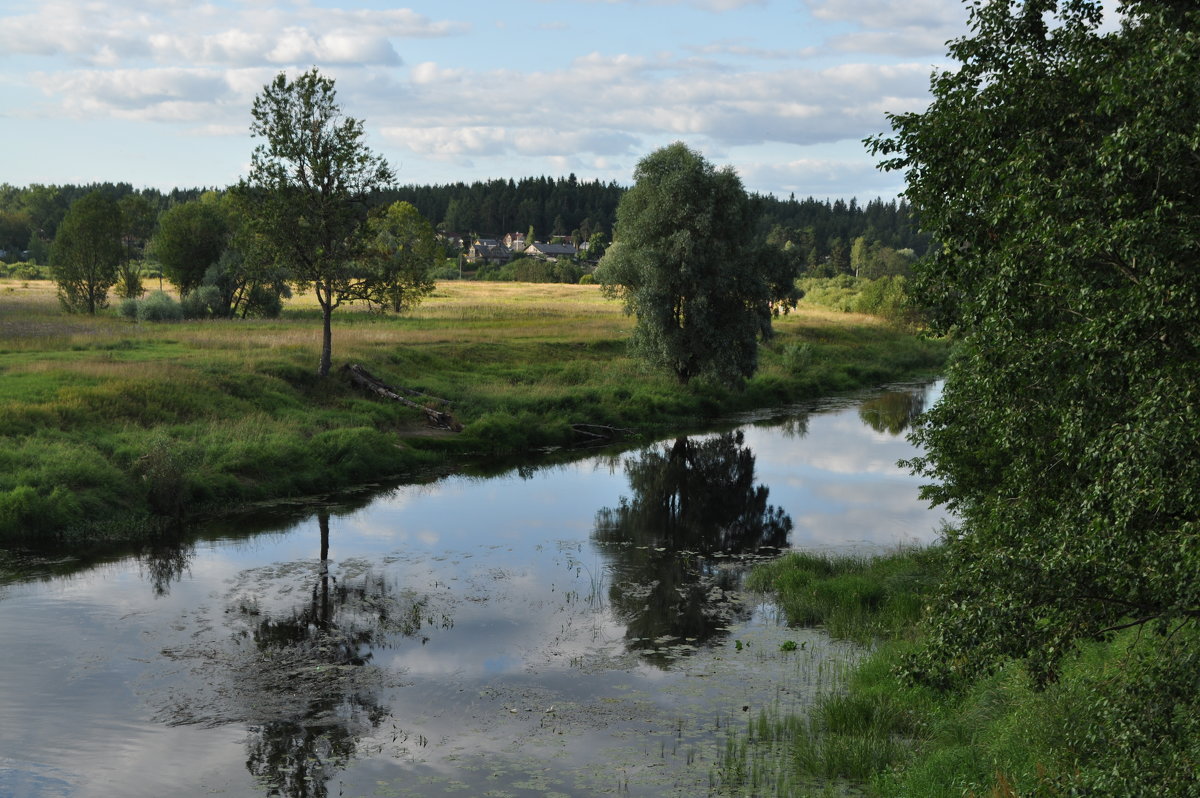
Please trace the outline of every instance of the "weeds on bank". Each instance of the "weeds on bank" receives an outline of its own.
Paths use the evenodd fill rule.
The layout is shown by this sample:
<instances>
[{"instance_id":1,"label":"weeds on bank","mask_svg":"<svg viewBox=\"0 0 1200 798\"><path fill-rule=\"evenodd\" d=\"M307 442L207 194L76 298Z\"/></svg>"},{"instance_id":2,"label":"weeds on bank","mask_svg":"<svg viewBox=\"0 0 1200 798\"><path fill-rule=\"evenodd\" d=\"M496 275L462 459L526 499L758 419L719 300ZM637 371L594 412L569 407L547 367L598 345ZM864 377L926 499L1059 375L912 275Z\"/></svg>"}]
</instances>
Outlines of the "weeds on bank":
<instances>
[{"instance_id":1,"label":"weeds on bank","mask_svg":"<svg viewBox=\"0 0 1200 798\"><path fill-rule=\"evenodd\" d=\"M874 559L797 554L757 567L749 581L756 589L772 591L790 623L823 627L833 635L874 646L841 683L832 686L807 715L763 712L740 733L732 734L712 780L722 792L735 795L776 796L864 793L892 798L976 798L1014 796L1080 796L1200 795L1195 773L1200 757L1199 633L1187 626L1166 640L1129 629L1106 641L1089 643L1067 659L1058 681L1037 690L1019 661L952 692L936 692L905 679L909 654L921 644L921 609L940 577L942 552L937 546Z\"/></svg>"}]
</instances>

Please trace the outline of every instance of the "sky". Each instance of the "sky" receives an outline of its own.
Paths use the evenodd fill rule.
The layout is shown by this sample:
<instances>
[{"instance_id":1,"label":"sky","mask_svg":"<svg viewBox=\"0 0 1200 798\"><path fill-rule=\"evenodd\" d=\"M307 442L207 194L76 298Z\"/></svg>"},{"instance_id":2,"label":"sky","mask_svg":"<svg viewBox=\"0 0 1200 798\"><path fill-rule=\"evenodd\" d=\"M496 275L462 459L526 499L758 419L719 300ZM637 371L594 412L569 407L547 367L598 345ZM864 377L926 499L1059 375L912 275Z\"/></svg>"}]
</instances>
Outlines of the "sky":
<instances>
[{"instance_id":1,"label":"sky","mask_svg":"<svg viewBox=\"0 0 1200 798\"><path fill-rule=\"evenodd\" d=\"M861 139L887 130L886 114L921 110L928 103L931 72L949 66L945 43L966 33L966 9L960 0L418 0L406 3L354 0L0 0L0 123L5 143L0 160L0 184L126 182L138 187L224 187L246 174L255 142L249 131L251 101L280 70L295 74L314 66L334 79L344 113L364 121L368 145L391 163L401 184L428 184L545 175L630 183L639 158L680 140L719 166L733 165L750 191L802 198L893 198L903 189L901 175L879 172Z\"/></svg>"}]
</instances>

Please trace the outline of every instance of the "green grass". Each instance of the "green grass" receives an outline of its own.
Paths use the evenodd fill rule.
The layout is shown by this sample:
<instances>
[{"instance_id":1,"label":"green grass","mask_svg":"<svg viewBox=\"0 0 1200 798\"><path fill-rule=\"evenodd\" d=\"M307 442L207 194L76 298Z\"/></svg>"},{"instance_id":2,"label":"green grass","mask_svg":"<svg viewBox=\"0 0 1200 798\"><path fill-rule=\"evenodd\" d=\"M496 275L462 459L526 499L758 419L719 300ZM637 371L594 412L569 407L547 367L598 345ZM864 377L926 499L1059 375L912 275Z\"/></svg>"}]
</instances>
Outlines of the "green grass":
<instances>
[{"instance_id":1,"label":"green grass","mask_svg":"<svg viewBox=\"0 0 1200 798\"><path fill-rule=\"evenodd\" d=\"M726 794L770 796L841 794L847 789L890 798L946 798L1024 796L1200 796L1200 654L1200 633L1186 624L1167 637L1130 629L1106 641L1089 643L1067 657L1060 679L1043 689L1036 689L1021 662L1012 663L955 691L938 692L905 676L924 635L921 607L940 578L942 551L935 547L873 559L795 554L755 569L749 584L772 592L792 624L825 627L832 635L872 644L871 652L825 693L807 715L763 712L740 733L731 736L713 779Z\"/></svg>"},{"instance_id":2,"label":"green grass","mask_svg":"<svg viewBox=\"0 0 1200 798\"><path fill-rule=\"evenodd\" d=\"M923 599L935 583L939 569L940 549L911 549L883 557L860 555L830 555L796 552L756 568L747 580L748 589L772 593L789 623L796 626L823 626L832 636L868 645L880 639L900 637L920 619Z\"/></svg>"},{"instance_id":3,"label":"green grass","mask_svg":"<svg viewBox=\"0 0 1200 798\"><path fill-rule=\"evenodd\" d=\"M42 540L87 535L89 526L112 530L121 516L132 531L155 527L151 522L257 500L336 490L360 482L396 478L467 457L496 457L574 443L573 422L629 428L645 437L705 424L724 414L836 393L938 372L946 355L946 343L921 339L870 316L808 309L778 320L776 338L761 349L759 374L740 392L702 383L683 388L666 375L649 372L624 352L632 321L594 285L442 283L430 299L405 316L379 316L348 306L334 315L334 365L357 361L386 381L449 399L464 432L452 434L428 430L421 413L363 395L340 376L315 377L321 321L311 297L293 299L280 319L134 323L111 311L92 317L62 312L48 281L0 281L0 539Z\"/></svg>"}]
</instances>

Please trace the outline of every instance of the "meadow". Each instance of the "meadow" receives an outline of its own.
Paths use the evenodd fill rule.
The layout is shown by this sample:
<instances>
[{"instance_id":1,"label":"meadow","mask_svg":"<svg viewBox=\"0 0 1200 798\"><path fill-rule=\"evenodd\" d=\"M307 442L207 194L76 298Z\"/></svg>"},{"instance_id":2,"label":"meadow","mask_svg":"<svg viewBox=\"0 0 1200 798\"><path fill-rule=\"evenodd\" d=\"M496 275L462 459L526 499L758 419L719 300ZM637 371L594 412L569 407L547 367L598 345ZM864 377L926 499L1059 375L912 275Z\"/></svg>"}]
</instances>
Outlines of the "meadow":
<instances>
[{"instance_id":1,"label":"meadow","mask_svg":"<svg viewBox=\"0 0 1200 798\"><path fill-rule=\"evenodd\" d=\"M212 320L159 323L133 323L110 310L93 317L62 312L49 280L0 280L0 539L27 541L121 539L153 532L168 523L250 502L334 491L354 484L403 479L418 472L581 443L573 423L625 429L635 439L705 425L731 412L792 402L938 372L948 347L874 316L806 306L777 321L775 338L761 348L759 373L740 390L700 382L684 387L666 375L649 372L625 353L625 342L635 321L591 285L442 282L428 300L404 315L381 315L350 305L334 316L333 364L360 363L384 381L446 399L463 430L458 433L430 429L421 412L378 399L352 386L342 374L316 378L320 331L319 311L311 297L295 296L278 319Z\"/></svg>"}]
</instances>

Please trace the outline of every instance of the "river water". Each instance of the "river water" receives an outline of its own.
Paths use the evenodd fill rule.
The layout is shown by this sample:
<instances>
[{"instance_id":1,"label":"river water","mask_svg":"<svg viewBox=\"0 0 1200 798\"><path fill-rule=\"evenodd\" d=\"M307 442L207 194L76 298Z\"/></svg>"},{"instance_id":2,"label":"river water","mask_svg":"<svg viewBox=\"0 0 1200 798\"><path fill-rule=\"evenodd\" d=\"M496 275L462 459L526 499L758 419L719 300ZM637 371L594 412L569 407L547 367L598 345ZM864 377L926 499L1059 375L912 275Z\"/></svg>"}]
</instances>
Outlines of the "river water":
<instances>
[{"instance_id":1,"label":"river water","mask_svg":"<svg viewBox=\"0 0 1200 798\"><path fill-rule=\"evenodd\" d=\"M734 428L565 460L550 458L489 478L459 475L326 501L283 505L198 528L186 542L88 562L0 551L17 570L0 588L0 796L465 796L705 795L727 738L763 709L803 710L859 652L817 630L788 629L768 600L743 593L740 580L754 561L785 549L877 551L934 540L941 519L917 497L917 481L896 463L914 454L903 433L912 416L937 398L937 386L898 386L887 392L740 419Z\"/></svg>"}]
</instances>

